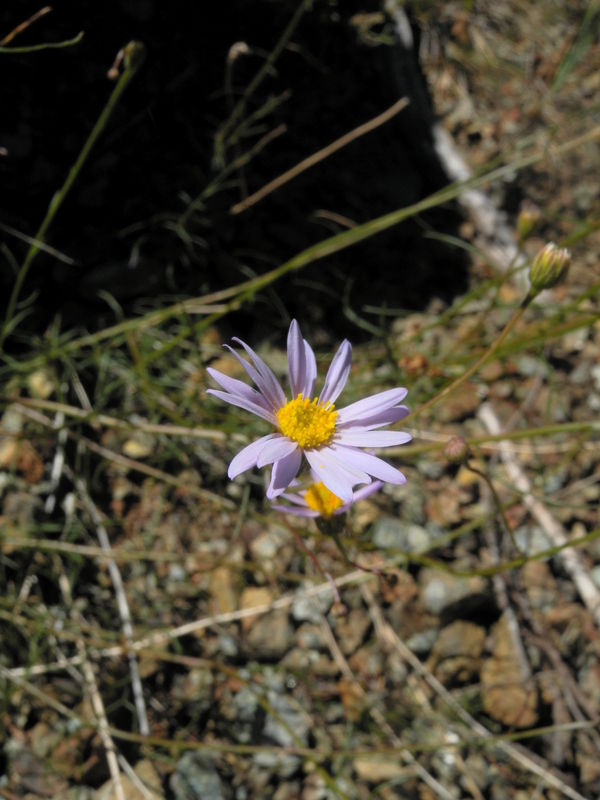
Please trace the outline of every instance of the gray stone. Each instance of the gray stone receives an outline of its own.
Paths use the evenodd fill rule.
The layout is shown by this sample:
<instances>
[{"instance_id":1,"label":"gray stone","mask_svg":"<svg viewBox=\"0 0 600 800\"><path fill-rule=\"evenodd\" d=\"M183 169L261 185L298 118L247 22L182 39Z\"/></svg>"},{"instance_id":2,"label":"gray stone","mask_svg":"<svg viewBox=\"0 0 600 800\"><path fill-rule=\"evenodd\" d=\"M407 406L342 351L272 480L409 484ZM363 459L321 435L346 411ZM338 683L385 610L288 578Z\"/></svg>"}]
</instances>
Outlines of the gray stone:
<instances>
[{"instance_id":1,"label":"gray stone","mask_svg":"<svg viewBox=\"0 0 600 800\"><path fill-rule=\"evenodd\" d=\"M225 800L229 796L225 792L224 786L218 773L213 759L209 756L200 753L188 751L180 758L170 779L170 787L176 800Z\"/></svg>"},{"instance_id":2,"label":"gray stone","mask_svg":"<svg viewBox=\"0 0 600 800\"><path fill-rule=\"evenodd\" d=\"M271 772L275 772L284 779L292 777L298 770L301 764L301 757L290 754L265 751L256 754L253 758L254 763L258 766Z\"/></svg>"},{"instance_id":3,"label":"gray stone","mask_svg":"<svg viewBox=\"0 0 600 800\"><path fill-rule=\"evenodd\" d=\"M397 486L399 496L396 499L401 503L402 515L406 519L417 525L424 525L427 521L427 515L425 509L425 497L422 486L419 482L415 481L411 486L410 491L406 491L404 486ZM399 490L403 490L401 495Z\"/></svg>"},{"instance_id":4,"label":"gray stone","mask_svg":"<svg viewBox=\"0 0 600 800\"><path fill-rule=\"evenodd\" d=\"M517 368L521 375L528 377L538 376L545 377L548 372L548 367L546 363L537 357L529 355L523 355L517 358L516 363Z\"/></svg>"},{"instance_id":5,"label":"gray stone","mask_svg":"<svg viewBox=\"0 0 600 800\"><path fill-rule=\"evenodd\" d=\"M455 616L468 611L473 611L492 601L488 583L481 576L459 577L433 569L425 568L420 575L420 581L423 587L422 598L426 609L431 613L439 615L446 615L454 613Z\"/></svg>"},{"instance_id":6,"label":"gray stone","mask_svg":"<svg viewBox=\"0 0 600 800\"><path fill-rule=\"evenodd\" d=\"M404 552L418 553L426 551L429 546L430 538L426 529L420 526L402 521L392 517L384 517L377 520L373 529L373 542L378 548L398 550Z\"/></svg>"},{"instance_id":7,"label":"gray stone","mask_svg":"<svg viewBox=\"0 0 600 800\"><path fill-rule=\"evenodd\" d=\"M322 650L326 649L322 630L320 626L313 624L305 623L296 630L296 641L298 646L306 650Z\"/></svg>"},{"instance_id":8,"label":"gray stone","mask_svg":"<svg viewBox=\"0 0 600 800\"><path fill-rule=\"evenodd\" d=\"M406 645L417 655L425 655L429 653L433 646L439 634L439 630L436 628L431 628L414 634L406 641Z\"/></svg>"},{"instance_id":9,"label":"gray stone","mask_svg":"<svg viewBox=\"0 0 600 800\"><path fill-rule=\"evenodd\" d=\"M569 375L569 381L573 384L579 385L588 383L592 366L591 360L587 359L581 359L576 365Z\"/></svg>"},{"instance_id":10,"label":"gray stone","mask_svg":"<svg viewBox=\"0 0 600 800\"><path fill-rule=\"evenodd\" d=\"M323 615L327 613L333 604L333 592L330 590L311 596L299 596L292 605L292 617L297 622L309 622L317 624L321 621ZM308 588L309 584L302 588Z\"/></svg>"},{"instance_id":11,"label":"gray stone","mask_svg":"<svg viewBox=\"0 0 600 800\"><path fill-rule=\"evenodd\" d=\"M271 525L269 529L255 538L251 543L250 548L253 556L257 562L271 561L275 558L279 551L285 544L289 543L290 535L286 529L276 525Z\"/></svg>"},{"instance_id":12,"label":"gray stone","mask_svg":"<svg viewBox=\"0 0 600 800\"><path fill-rule=\"evenodd\" d=\"M267 693L267 701L274 713L267 713L263 731L264 735L277 744L283 747L293 746L299 741L304 745L308 745L309 719L301 710L291 703L288 697L270 689Z\"/></svg>"},{"instance_id":13,"label":"gray stone","mask_svg":"<svg viewBox=\"0 0 600 800\"><path fill-rule=\"evenodd\" d=\"M201 667L191 669L187 672L177 676L174 681L172 691L174 699L192 704L196 713L200 713L208 710L213 705L214 699L214 677L211 669Z\"/></svg>"},{"instance_id":14,"label":"gray stone","mask_svg":"<svg viewBox=\"0 0 600 800\"><path fill-rule=\"evenodd\" d=\"M481 755L474 753L466 757L465 762L467 768L468 774L478 787L483 790L489 786L490 779L487 762Z\"/></svg>"},{"instance_id":15,"label":"gray stone","mask_svg":"<svg viewBox=\"0 0 600 800\"><path fill-rule=\"evenodd\" d=\"M235 712L235 724L232 728L232 732L237 741L244 744L252 742L255 736L255 730L256 722L260 709L257 692L252 690L248 687L243 687L235 696L233 700L233 705Z\"/></svg>"},{"instance_id":16,"label":"gray stone","mask_svg":"<svg viewBox=\"0 0 600 800\"><path fill-rule=\"evenodd\" d=\"M544 529L538 526L523 526L515 530L514 535L515 540L519 548L524 552L528 554L536 553L547 549L551 547L552 543Z\"/></svg>"},{"instance_id":17,"label":"gray stone","mask_svg":"<svg viewBox=\"0 0 600 800\"><path fill-rule=\"evenodd\" d=\"M169 567L168 579L173 582L180 582L184 581L188 579L187 573L183 567L179 564L173 563Z\"/></svg>"},{"instance_id":18,"label":"gray stone","mask_svg":"<svg viewBox=\"0 0 600 800\"><path fill-rule=\"evenodd\" d=\"M223 655L231 658L236 657L239 653L239 648L237 640L232 635L225 633L220 633L218 637L218 645L219 649Z\"/></svg>"},{"instance_id":19,"label":"gray stone","mask_svg":"<svg viewBox=\"0 0 600 800\"><path fill-rule=\"evenodd\" d=\"M433 480L437 480L441 477L445 470L445 464L440 461L436 461L423 459L418 462L418 471L427 478Z\"/></svg>"}]
</instances>

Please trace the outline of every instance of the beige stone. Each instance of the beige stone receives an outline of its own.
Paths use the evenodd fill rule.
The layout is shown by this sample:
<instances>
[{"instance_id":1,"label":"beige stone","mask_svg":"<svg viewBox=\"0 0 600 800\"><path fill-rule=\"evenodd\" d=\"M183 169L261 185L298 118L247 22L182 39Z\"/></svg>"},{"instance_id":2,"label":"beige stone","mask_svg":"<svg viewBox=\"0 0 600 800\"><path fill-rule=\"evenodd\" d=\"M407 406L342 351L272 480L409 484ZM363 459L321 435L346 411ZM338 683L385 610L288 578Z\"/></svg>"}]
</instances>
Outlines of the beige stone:
<instances>
[{"instance_id":1,"label":"beige stone","mask_svg":"<svg viewBox=\"0 0 600 800\"><path fill-rule=\"evenodd\" d=\"M504 615L493 628L494 645L492 657L484 662L481 673L483 708L488 715L508 726L518 728L527 728L536 724L538 720L537 708L538 702L538 693L536 685L524 675L510 630L507 619Z\"/></svg>"},{"instance_id":2,"label":"beige stone","mask_svg":"<svg viewBox=\"0 0 600 800\"><path fill-rule=\"evenodd\" d=\"M372 784L394 779L399 777L406 773L406 768L392 760L381 760L366 758L358 758L353 761L353 768L358 778Z\"/></svg>"},{"instance_id":3,"label":"beige stone","mask_svg":"<svg viewBox=\"0 0 600 800\"><path fill-rule=\"evenodd\" d=\"M161 785L161 781L152 763L148 760L144 759L135 766L134 772L138 781L133 781L125 774L121 772L121 780L124 796L129 800L146 800L149 794L154 800L162 800L164 796ZM113 781L109 780L99 788L95 794L95 800L117 800L118 796ZM146 790L145 794L139 787L140 782Z\"/></svg>"},{"instance_id":4,"label":"beige stone","mask_svg":"<svg viewBox=\"0 0 600 800\"><path fill-rule=\"evenodd\" d=\"M213 613L219 614L231 612L237 610L237 594L235 590L235 575L227 566L222 566L214 569L211 576L210 583L210 590L212 597L212 607Z\"/></svg>"},{"instance_id":5,"label":"beige stone","mask_svg":"<svg viewBox=\"0 0 600 800\"><path fill-rule=\"evenodd\" d=\"M272 592L266 587L246 587L242 592L240 598L240 609L244 610L258 606L269 604L272 602L273 598ZM258 615L252 615L242 619L241 623L242 631L245 633L251 629L259 617Z\"/></svg>"}]
</instances>

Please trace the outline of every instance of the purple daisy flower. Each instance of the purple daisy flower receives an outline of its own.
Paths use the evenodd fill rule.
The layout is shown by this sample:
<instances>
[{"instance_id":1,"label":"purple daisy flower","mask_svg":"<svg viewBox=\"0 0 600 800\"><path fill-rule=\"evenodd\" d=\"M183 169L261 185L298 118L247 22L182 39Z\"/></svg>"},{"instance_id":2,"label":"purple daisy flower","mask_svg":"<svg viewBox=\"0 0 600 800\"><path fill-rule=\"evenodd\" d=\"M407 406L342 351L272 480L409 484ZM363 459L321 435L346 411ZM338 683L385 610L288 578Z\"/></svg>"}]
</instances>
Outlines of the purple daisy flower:
<instances>
[{"instance_id":1,"label":"purple daisy flower","mask_svg":"<svg viewBox=\"0 0 600 800\"><path fill-rule=\"evenodd\" d=\"M240 345L249 357L250 362L226 345L256 385L257 390L212 368L206 370L225 391L209 389L209 393L228 403L245 409L271 423L278 430L253 442L238 453L229 465L228 474L230 479L253 467L273 466L267 497L272 499L282 494L295 478L300 468L303 453L313 472L324 485L344 503L352 503L354 485L371 483L372 478L395 484L405 484L405 476L396 468L360 448L378 448L401 445L413 438L406 432L377 430L407 417L410 409L400 404L408 390L401 387L380 392L336 411L334 403L344 387L350 370L351 346L347 339L342 342L331 363L320 396L313 397L317 373L315 356L310 346L302 337L298 323L293 319L289 329L287 343L288 366L291 400L287 398L272 370L247 344L236 337L232 340Z\"/></svg>"},{"instance_id":2,"label":"purple daisy flower","mask_svg":"<svg viewBox=\"0 0 600 800\"><path fill-rule=\"evenodd\" d=\"M322 517L326 519L332 516L344 514L353 504L370 496L378 491L384 484L380 481L375 481L354 492L351 501L345 503L328 489L322 481L315 480L313 475L313 482L305 488L290 492L285 492L280 495L281 499L287 500L289 505L272 504L272 509L297 516L315 518ZM298 485L298 481L293 481L292 486Z\"/></svg>"}]
</instances>

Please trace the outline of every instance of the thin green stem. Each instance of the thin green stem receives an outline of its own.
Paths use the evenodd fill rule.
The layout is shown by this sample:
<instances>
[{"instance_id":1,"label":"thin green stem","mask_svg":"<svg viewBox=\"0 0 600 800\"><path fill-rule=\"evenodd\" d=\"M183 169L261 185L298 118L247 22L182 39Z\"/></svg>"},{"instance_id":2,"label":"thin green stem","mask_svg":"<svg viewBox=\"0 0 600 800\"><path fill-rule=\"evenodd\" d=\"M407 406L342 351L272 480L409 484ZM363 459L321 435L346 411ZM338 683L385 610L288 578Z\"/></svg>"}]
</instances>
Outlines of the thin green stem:
<instances>
[{"instance_id":1,"label":"thin green stem","mask_svg":"<svg viewBox=\"0 0 600 800\"><path fill-rule=\"evenodd\" d=\"M8 303L5 318L0 335L0 353L4 342L11 329L11 325L22 287L32 264L40 249L38 242L42 242L50 226L77 177L97 140L104 129L123 93L143 62L144 46L138 42L130 42L124 49L124 70L98 119L60 189L55 193L50 202L44 218L27 253L18 273Z\"/></svg>"},{"instance_id":2,"label":"thin green stem","mask_svg":"<svg viewBox=\"0 0 600 800\"><path fill-rule=\"evenodd\" d=\"M514 312L505 326L498 336L480 357L468 369L426 402L419 408L411 413L405 420L413 418L436 405L454 391L480 369L491 357L495 353L519 320L533 298L533 295L528 294L524 299L520 306Z\"/></svg>"}]
</instances>

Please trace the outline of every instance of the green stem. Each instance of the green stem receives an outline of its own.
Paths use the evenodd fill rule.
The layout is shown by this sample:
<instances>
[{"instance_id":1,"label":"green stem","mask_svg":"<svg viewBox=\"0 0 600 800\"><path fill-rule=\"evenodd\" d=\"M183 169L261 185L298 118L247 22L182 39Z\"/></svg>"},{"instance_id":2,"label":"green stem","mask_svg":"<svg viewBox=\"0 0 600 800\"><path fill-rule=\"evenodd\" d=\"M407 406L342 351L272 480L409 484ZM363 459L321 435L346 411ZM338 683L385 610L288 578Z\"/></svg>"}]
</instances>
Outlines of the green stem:
<instances>
[{"instance_id":1,"label":"green stem","mask_svg":"<svg viewBox=\"0 0 600 800\"><path fill-rule=\"evenodd\" d=\"M43 240L55 216L69 192L97 140L104 129L122 94L142 64L144 52L144 46L138 42L130 42L124 49L124 70L115 86L111 95L86 141L79 155L70 170L61 188L55 193L50 202L45 216L39 228L34 237L35 242L31 244L18 273L9 299L5 318L0 335L0 353L4 342L11 329L11 325L22 287L32 264L37 254L40 250L39 242Z\"/></svg>"},{"instance_id":2,"label":"green stem","mask_svg":"<svg viewBox=\"0 0 600 800\"><path fill-rule=\"evenodd\" d=\"M70 39L57 42L52 42L42 43L34 45L10 47L0 46L0 53L5 54L23 54L42 51L49 49L60 49L78 44L84 36L84 32L82 30L74 37Z\"/></svg>"},{"instance_id":3,"label":"green stem","mask_svg":"<svg viewBox=\"0 0 600 800\"><path fill-rule=\"evenodd\" d=\"M479 358L465 372L443 388L440 392L432 397L419 408L405 418L406 421L417 416L427 410L436 405L454 391L480 369L498 349L509 333L520 319L533 298L532 294L528 293L520 305L515 311L499 335Z\"/></svg>"}]
</instances>

